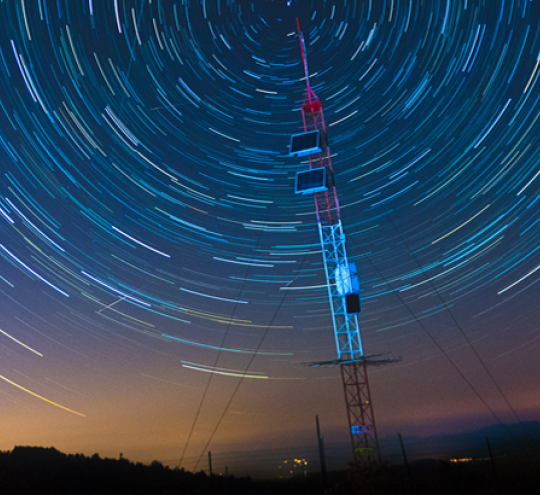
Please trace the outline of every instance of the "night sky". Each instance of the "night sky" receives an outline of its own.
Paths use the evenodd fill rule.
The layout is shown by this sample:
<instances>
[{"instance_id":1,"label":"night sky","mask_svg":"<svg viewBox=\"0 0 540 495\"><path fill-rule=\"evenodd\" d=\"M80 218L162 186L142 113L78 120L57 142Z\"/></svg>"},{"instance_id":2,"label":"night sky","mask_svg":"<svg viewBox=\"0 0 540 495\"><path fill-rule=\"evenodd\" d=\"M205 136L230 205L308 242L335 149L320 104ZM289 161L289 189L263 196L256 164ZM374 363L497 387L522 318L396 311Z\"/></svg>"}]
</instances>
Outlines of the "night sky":
<instances>
[{"instance_id":1,"label":"night sky","mask_svg":"<svg viewBox=\"0 0 540 495\"><path fill-rule=\"evenodd\" d=\"M464 432L493 424L539 419L540 369L536 360L539 348L540 206L540 6L529 0L298 0L288 7L286 0L1 0L0 9L0 450L19 445L53 446L62 451L150 461L197 456L203 452L314 444L317 412L326 441L345 441L349 435L338 367L310 368L311 362L337 358L312 196L294 195L294 174L308 165L288 155L289 136L301 131L305 83L295 18L299 18L305 36L311 84L324 107L349 257L359 268L363 309L361 323L365 354L403 358L398 364L370 368L370 383L379 436Z\"/></svg>"}]
</instances>

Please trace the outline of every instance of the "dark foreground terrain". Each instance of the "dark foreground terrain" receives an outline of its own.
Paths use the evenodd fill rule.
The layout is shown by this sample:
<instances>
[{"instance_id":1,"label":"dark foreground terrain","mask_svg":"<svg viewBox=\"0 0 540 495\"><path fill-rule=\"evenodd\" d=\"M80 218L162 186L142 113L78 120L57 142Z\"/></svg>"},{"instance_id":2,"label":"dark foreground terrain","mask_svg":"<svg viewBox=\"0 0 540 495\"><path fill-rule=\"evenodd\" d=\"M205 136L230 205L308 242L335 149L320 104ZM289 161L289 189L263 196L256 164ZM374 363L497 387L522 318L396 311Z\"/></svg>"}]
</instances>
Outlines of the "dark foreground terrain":
<instances>
[{"instance_id":1,"label":"dark foreground terrain","mask_svg":"<svg viewBox=\"0 0 540 495\"><path fill-rule=\"evenodd\" d=\"M298 493L295 484L285 485L274 483L256 483L247 478L208 476L203 472L193 473L178 469L170 469L155 461L151 464L133 463L125 459L102 459L96 454L91 457L80 455L66 455L53 448L27 447L16 447L10 452L0 452L0 495L7 495L202 495L229 494L233 495L270 494L280 493L285 495Z\"/></svg>"},{"instance_id":2,"label":"dark foreground terrain","mask_svg":"<svg viewBox=\"0 0 540 495\"><path fill-rule=\"evenodd\" d=\"M506 464L499 462L496 467L490 462L453 463L439 460L426 460L413 462L407 471L403 466L361 470L355 469L339 473L329 473L325 489L320 475L280 482L276 481L257 482L247 478L208 476L203 472L193 473L180 469L170 469L155 461L149 465L131 462L126 459L103 459L98 456L66 455L53 448L27 447L16 447L10 452L0 452L0 495L9 495L226 495L432 495L536 495L540 493L540 466L533 458L517 463L513 462Z\"/></svg>"},{"instance_id":3,"label":"dark foreground terrain","mask_svg":"<svg viewBox=\"0 0 540 495\"><path fill-rule=\"evenodd\" d=\"M461 464L438 460L427 459L412 463L407 471L403 466L378 469L356 470L352 469L348 472L335 477L329 482L330 488L326 490L325 495L518 495L540 495L540 465L525 462L521 465L500 463L495 471L488 460Z\"/></svg>"}]
</instances>

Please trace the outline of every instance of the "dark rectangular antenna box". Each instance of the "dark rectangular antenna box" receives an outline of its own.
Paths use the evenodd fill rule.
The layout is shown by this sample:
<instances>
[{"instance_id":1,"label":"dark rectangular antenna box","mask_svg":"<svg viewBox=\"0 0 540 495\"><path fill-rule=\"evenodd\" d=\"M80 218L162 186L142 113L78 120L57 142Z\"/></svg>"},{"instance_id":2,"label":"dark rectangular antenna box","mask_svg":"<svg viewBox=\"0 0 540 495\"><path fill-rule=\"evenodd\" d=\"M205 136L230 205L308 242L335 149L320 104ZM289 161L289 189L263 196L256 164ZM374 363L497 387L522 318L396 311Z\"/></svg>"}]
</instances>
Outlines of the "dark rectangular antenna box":
<instances>
[{"instance_id":1,"label":"dark rectangular antenna box","mask_svg":"<svg viewBox=\"0 0 540 495\"><path fill-rule=\"evenodd\" d=\"M300 194L308 194L327 190L326 179L326 169L322 167L320 168L310 169L305 171L297 172L296 176L295 193Z\"/></svg>"},{"instance_id":2,"label":"dark rectangular antenna box","mask_svg":"<svg viewBox=\"0 0 540 495\"><path fill-rule=\"evenodd\" d=\"M295 135L291 136L290 151L290 155L298 157L305 156L316 153L320 153L322 151L320 145L320 134L319 130L315 130L317 131L313 131Z\"/></svg>"}]
</instances>

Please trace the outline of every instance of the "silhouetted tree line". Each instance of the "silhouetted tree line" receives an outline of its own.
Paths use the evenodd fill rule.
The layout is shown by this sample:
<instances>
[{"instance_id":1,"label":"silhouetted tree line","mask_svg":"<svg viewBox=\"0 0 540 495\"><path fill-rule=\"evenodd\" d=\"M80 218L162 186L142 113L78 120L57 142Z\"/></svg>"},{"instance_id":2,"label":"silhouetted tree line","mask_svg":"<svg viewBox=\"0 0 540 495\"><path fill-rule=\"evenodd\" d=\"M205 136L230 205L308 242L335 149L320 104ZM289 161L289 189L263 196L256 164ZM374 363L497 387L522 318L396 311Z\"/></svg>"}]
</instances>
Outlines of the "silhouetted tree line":
<instances>
[{"instance_id":1,"label":"silhouetted tree line","mask_svg":"<svg viewBox=\"0 0 540 495\"><path fill-rule=\"evenodd\" d=\"M193 473L180 469L169 469L156 460L149 465L134 463L122 458L116 459L101 458L98 454L88 457L80 454L66 455L53 448L29 447L15 447L12 451L0 452L0 494L5 495L165 495L182 495L247 494L256 493L255 484L248 478L208 476L203 472Z\"/></svg>"}]
</instances>

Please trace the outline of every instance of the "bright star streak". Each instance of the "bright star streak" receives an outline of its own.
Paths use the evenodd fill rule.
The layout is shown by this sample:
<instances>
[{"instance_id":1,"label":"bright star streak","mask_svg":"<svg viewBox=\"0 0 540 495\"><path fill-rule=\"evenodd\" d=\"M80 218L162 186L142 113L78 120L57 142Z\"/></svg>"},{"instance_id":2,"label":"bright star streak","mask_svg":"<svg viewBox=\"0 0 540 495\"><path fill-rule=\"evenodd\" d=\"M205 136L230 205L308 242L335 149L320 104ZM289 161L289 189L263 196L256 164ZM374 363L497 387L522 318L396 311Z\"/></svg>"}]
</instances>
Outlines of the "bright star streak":
<instances>
[{"instance_id":1,"label":"bright star streak","mask_svg":"<svg viewBox=\"0 0 540 495\"><path fill-rule=\"evenodd\" d=\"M84 414L80 413L57 403L39 395L14 382L11 380L1 375L0 374L0 379L1 379L14 386L39 399L66 411L71 413L82 417L86 417Z\"/></svg>"}]
</instances>

